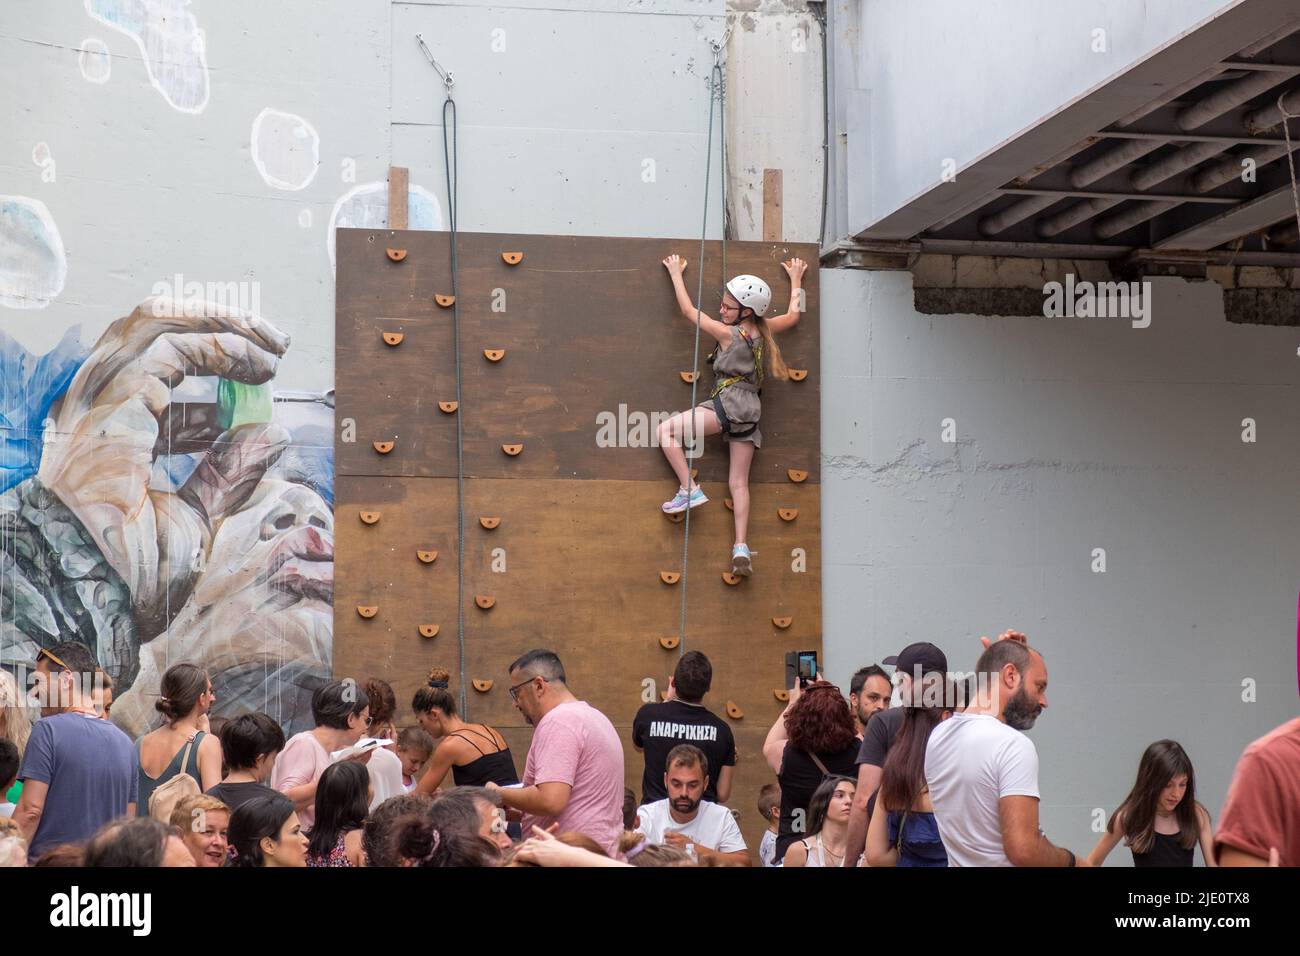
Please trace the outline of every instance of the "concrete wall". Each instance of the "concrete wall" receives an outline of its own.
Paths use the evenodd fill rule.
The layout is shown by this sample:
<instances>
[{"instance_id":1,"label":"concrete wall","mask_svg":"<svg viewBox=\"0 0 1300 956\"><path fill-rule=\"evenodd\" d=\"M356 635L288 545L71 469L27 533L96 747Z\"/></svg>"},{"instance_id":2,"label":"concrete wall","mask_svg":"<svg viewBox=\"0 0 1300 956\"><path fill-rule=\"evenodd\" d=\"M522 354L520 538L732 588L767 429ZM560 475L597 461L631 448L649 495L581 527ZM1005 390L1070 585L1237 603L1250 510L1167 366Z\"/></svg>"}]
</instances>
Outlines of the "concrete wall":
<instances>
[{"instance_id":1,"label":"concrete wall","mask_svg":"<svg viewBox=\"0 0 1300 956\"><path fill-rule=\"evenodd\" d=\"M1018 627L1044 652L1050 672L1049 705L1031 734L1040 753L1043 827L1053 841L1085 853L1094 844L1093 809L1111 812L1128 791L1144 746L1166 736L1181 741L1195 762L1199 797L1217 818L1234 764L1246 743L1296 714L1294 627L1300 540L1295 484L1300 462L1293 331L1225 322L1218 284L1156 280L1151 327L1137 330L1126 320L918 315L908 273L823 271L823 542L826 648L830 675L845 687L853 670L924 639L944 648L954 669L970 669L980 652L979 637ZM956 443L942 442L942 421L955 419ZM1244 418L1255 420L1257 441L1242 442ZM1105 573L1093 572L1095 548L1105 549ZM1243 703L1243 680L1255 684L1257 701ZM1130 864L1122 849L1111 861Z\"/></svg>"},{"instance_id":2,"label":"concrete wall","mask_svg":"<svg viewBox=\"0 0 1300 956\"><path fill-rule=\"evenodd\" d=\"M155 293L203 301L225 287L291 339L267 386L235 408L220 403L216 370L194 367L169 397L172 409L187 403L187 423L206 423L182 452L165 417L157 434L148 415L113 423L112 440L81 449L107 463L140 461L101 487L58 488L60 499L83 495L72 516L86 529L86 562L108 555L110 583L146 583L166 596L161 609L132 604L119 623L128 650L113 674L122 679L191 658L231 672L218 689L222 708L260 707L297 727L305 695L281 689L330 670L331 608L317 594L287 607L275 581L252 594L244 586L260 522L279 522L271 547L291 548L293 536L319 535L315 557L332 559L333 228L386 225L388 166L411 167L410 228L446 229L441 81L416 44L417 31L455 78L459 128L458 227L468 230L696 238L700 232L712 41L722 37L726 22L723 0L525 0L511 5L345 0L267 4L235 0L15 0L0 6L0 84L5 89L0 164L0 488L30 498L38 476L52 481L68 438L98 412L58 414L58 401L95 346L153 375L149 348L164 329L145 314L145 333L124 344L110 340L109 326ZM255 540L203 540L200 521L183 534L171 525L182 512L176 496L226 426L222 410L261 452L240 461L279 482L276 494L228 501L221 528L243 527ZM0 661L14 667L33 653L32 627L57 632L55 582L33 582L40 570L1 560ZM149 492L161 493L158 515L177 554L160 556L151 532L114 555L102 500L111 491L131 515L148 514ZM150 703L126 697L115 710L132 729L152 715ZM787 190L789 204L807 218L817 196ZM277 660L265 669L247 670L264 648ZM709 237L721 236L720 207L710 222ZM219 642L202 622L223 619ZM18 498L0 500L0 513L19 509ZM220 363L215 339L201 345ZM105 642L88 624L87 641Z\"/></svg>"},{"instance_id":3,"label":"concrete wall","mask_svg":"<svg viewBox=\"0 0 1300 956\"><path fill-rule=\"evenodd\" d=\"M835 132L845 134L838 144L840 194L835 210L838 236L854 234L940 183L948 160L954 174L1007 139L1051 115L1092 88L1127 69L1185 31L1235 5L1240 0L1092 0L1086 3L1045 3L1040 0L997 0L972 4L964 0L831 0L829 5L835 40Z\"/></svg>"}]
</instances>

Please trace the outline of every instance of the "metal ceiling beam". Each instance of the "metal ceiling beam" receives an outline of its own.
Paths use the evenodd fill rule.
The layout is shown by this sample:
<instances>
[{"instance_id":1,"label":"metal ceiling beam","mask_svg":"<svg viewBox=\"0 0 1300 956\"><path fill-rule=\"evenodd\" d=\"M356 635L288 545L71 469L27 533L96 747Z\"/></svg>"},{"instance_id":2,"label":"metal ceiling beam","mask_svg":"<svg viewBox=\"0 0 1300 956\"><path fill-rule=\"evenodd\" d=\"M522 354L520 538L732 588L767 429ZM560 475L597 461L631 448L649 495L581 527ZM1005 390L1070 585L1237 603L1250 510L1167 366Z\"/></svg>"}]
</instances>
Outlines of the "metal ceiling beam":
<instances>
[{"instance_id":1,"label":"metal ceiling beam","mask_svg":"<svg viewBox=\"0 0 1300 956\"><path fill-rule=\"evenodd\" d=\"M1039 189L1031 187L1012 188L999 189L994 192L1005 195L1048 196L1059 198L1075 198L1164 201L1209 204L1234 205L1243 202L1238 198L1213 196L1194 194L1169 194L1145 192L1101 191L1054 189Z\"/></svg>"},{"instance_id":2,"label":"metal ceiling beam","mask_svg":"<svg viewBox=\"0 0 1300 956\"><path fill-rule=\"evenodd\" d=\"M1138 131L1107 129L1100 134L1104 138L1129 139L1152 139L1167 142L1187 142L1222 143L1226 147L1236 144L1267 145L1283 145L1285 141L1283 137L1265 137L1253 136L1245 132L1239 135L1215 135L1186 133L1178 131Z\"/></svg>"},{"instance_id":3,"label":"metal ceiling beam","mask_svg":"<svg viewBox=\"0 0 1300 956\"><path fill-rule=\"evenodd\" d=\"M1264 195L1242 203L1156 242L1153 247L1161 249L1209 250L1242 236L1262 230L1296 213L1291 188L1289 184Z\"/></svg>"}]
</instances>

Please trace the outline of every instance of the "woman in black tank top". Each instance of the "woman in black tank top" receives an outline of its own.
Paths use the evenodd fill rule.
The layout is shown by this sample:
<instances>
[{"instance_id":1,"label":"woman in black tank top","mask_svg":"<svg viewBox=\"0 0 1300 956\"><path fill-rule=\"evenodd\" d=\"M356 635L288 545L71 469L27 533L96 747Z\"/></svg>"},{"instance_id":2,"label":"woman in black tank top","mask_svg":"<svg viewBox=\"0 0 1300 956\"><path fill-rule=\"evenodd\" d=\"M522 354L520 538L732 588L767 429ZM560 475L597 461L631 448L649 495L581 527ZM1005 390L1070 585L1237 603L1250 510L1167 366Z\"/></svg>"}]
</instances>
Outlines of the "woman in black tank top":
<instances>
[{"instance_id":1,"label":"woman in black tank top","mask_svg":"<svg viewBox=\"0 0 1300 956\"><path fill-rule=\"evenodd\" d=\"M1149 746L1143 755L1134 787L1107 823L1107 828L1088 858L1090 865L1099 867L1121 838L1131 850L1135 867L1193 867L1195 846L1199 839L1206 865L1216 867L1210 814L1194 797L1194 772L1190 759L1179 744L1171 740L1161 740Z\"/></svg>"},{"instance_id":2,"label":"woman in black tank top","mask_svg":"<svg viewBox=\"0 0 1300 956\"><path fill-rule=\"evenodd\" d=\"M508 745L499 732L487 725L466 723L458 715L455 699L448 689L449 673L442 669L433 669L430 674L427 686L417 691L412 700L412 707L421 726L439 742L428 767L418 783L417 792L432 794L441 786L449 769L455 785L482 786L489 782L502 786L517 784L519 780Z\"/></svg>"}]
</instances>

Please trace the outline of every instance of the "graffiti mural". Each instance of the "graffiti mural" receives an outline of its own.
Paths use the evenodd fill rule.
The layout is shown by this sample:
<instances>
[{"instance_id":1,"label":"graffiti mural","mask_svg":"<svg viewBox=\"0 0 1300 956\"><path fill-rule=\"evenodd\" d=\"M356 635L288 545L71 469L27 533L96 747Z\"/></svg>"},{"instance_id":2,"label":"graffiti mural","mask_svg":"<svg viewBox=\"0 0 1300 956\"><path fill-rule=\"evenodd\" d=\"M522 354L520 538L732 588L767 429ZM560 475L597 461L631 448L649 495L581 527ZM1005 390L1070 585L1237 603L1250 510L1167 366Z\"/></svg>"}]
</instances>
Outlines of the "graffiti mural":
<instances>
[{"instance_id":1,"label":"graffiti mural","mask_svg":"<svg viewBox=\"0 0 1300 956\"><path fill-rule=\"evenodd\" d=\"M57 348L38 359L0 333L0 643L0 662L12 669L31 669L38 649L71 639L86 642L116 684L111 717L133 736L155 724L158 681L171 662L187 661L209 669L218 701L217 716L261 709L293 731L311 726L310 695L330 675L333 589L333 393L275 392L276 367L291 346L288 336L256 314L220 303L153 297L112 324L87 352L72 329Z\"/></svg>"}]
</instances>

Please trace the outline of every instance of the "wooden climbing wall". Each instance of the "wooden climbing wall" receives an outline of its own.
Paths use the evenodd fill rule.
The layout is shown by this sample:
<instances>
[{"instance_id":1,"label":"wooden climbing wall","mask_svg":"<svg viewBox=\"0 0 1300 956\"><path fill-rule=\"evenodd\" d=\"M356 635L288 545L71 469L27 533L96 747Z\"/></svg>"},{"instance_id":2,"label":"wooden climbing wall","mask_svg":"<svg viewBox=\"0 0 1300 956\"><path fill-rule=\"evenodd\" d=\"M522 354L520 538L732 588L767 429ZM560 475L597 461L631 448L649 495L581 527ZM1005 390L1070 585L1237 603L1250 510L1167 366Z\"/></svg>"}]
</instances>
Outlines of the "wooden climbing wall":
<instances>
[{"instance_id":1,"label":"wooden climbing wall","mask_svg":"<svg viewBox=\"0 0 1300 956\"><path fill-rule=\"evenodd\" d=\"M661 693L682 649L701 649L714 663L714 684L706 703L721 716L734 701L744 716L729 718L740 751L731 803L754 850L762 831L755 804L759 787L773 778L761 755L762 740L780 710L786 650L821 649L819 443L820 419L817 248L811 244L727 242L727 273L757 273L774 288L773 315L784 310L790 288L780 262L796 255L811 264L804 280L806 311L798 326L777 338L789 366L809 372L802 381L765 384L762 447L752 464L749 545L755 552L755 575L733 587L722 579L731 566L732 514L725 506L728 454L720 438L710 438L695 463L710 503L692 512L688 574L675 584L664 584L660 572L682 572L683 523L668 520L658 508L677 486L654 438L650 415L689 408L693 328L677 314L663 259L675 251L690 260L685 283L694 296L699 241L460 233L461 404L452 410L456 392L453 313L434 298L451 294L449 235L432 231L337 231L335 675L386 678L397 691L400 725L411 722L409 699L435 664L458 674L456 418L463 428L465 476L465 677L495 682L486 694L467 687L468 718L496 725L511 743L521 773L531 733L506 694L509 662L529 648L547 646L562 656L574 693L608 714L625 741L628 786L639 794L643 760L630 743L630 725L650 678ZM715 317L723 283L720 242L706 245L704 310ZM702 340L697 401L712 388L707 335ZM688 601L686 641L671 651L659 640L678 636L683 587ZM523 252L519 264L506 264L502 252Z\"/></svg>"}]
</instances>

